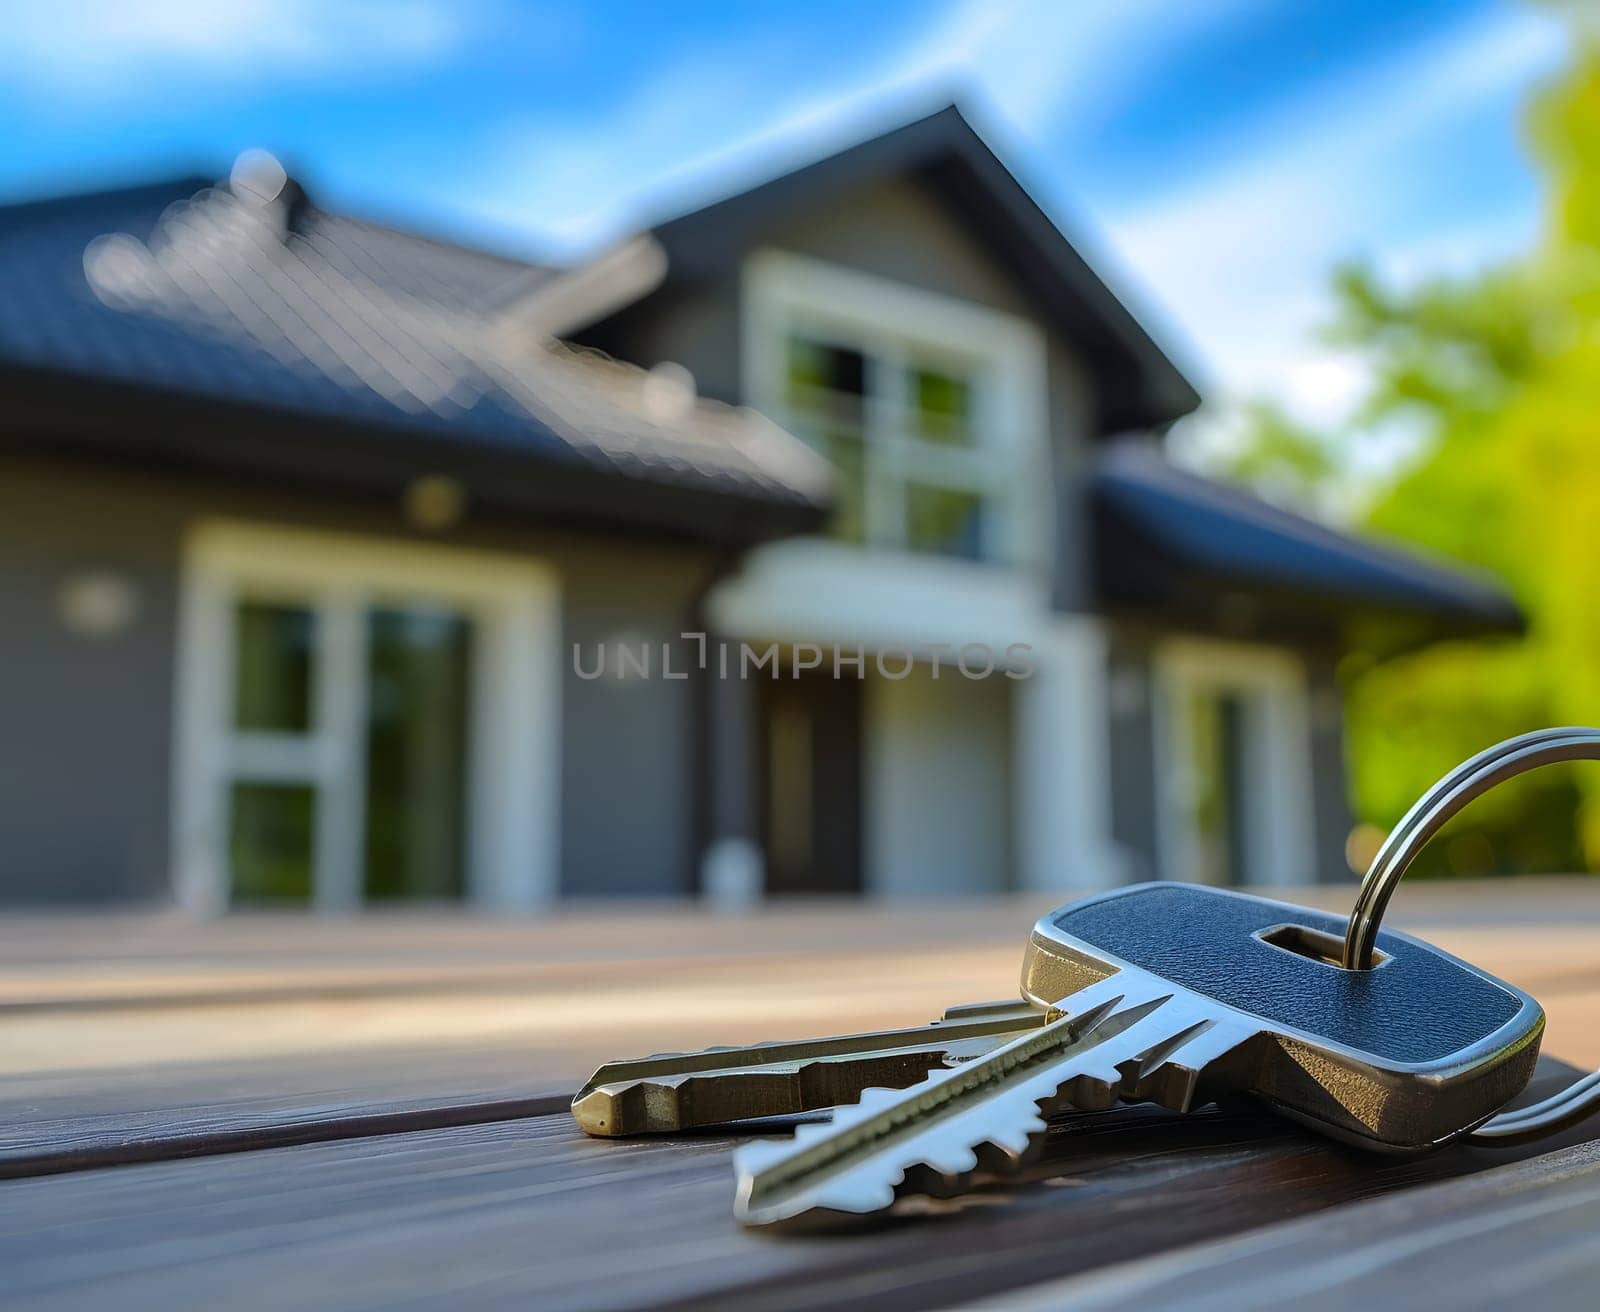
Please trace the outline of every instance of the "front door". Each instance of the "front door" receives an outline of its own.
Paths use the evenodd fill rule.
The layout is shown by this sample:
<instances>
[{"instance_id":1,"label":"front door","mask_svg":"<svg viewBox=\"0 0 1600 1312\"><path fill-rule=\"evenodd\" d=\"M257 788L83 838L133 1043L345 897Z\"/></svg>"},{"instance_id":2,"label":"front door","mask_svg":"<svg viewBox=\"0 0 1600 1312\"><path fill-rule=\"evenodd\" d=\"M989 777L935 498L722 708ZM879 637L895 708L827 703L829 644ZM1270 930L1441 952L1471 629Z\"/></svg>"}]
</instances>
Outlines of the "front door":
<instances>
[{"instance_id":1,"label":"front door","mask_svg":"<svg viewBox=\"0 0 1600 1312\"><path fill-rule=\"evenodd\" d=\"M862 892L862 682L855 678L832 678L831 673L805 672L796 678L784 677L762 684L763 834L766 857L766 893L778 896L801 894L852 895Z\"/></svg>"}]
</instances>

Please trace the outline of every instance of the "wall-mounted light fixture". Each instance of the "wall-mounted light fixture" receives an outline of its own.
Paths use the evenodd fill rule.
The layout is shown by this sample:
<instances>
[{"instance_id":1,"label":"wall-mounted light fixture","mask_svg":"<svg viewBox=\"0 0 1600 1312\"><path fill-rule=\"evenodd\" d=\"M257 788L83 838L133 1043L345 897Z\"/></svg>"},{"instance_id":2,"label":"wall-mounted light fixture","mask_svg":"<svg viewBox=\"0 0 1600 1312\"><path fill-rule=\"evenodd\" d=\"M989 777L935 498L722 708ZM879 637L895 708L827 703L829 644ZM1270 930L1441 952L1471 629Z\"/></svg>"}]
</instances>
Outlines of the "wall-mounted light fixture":
<instances>
[{"instance_id":1,"label":"wall-mounted light fixture","mask_svg":"<svg viewBox=\"0 0 1600 1312\"><path fill-rule=\"evenodd\" d=\"M442 531L456 526L462 520L466 506L466 492L457 480L443 475L427 475L416 478L408 484L403 494L402 505L407 518L415 527L434 532Z\"/></svg>"},{"instance_id":2,"label":"wall-mounted light fixture","mask_svg":"<svg viewBox=\"0 0 1600 1312\"><path fill-rule=\"evenodd\" d=\"M73 573L61 583L56 596L57 614L64 627L75 635L92 640L105 640L116 636L127 630L137 618L141 602L138 586L127 575L112 569L85 569Z\"/></svg>"}]
</instances>

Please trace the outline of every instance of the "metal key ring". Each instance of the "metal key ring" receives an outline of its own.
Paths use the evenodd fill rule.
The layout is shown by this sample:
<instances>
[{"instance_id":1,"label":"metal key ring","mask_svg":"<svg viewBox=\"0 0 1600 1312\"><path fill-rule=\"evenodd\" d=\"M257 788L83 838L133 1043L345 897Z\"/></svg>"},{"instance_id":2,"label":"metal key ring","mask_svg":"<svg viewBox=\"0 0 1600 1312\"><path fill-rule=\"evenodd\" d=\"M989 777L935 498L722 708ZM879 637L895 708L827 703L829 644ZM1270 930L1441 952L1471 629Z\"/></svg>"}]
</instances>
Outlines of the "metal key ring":
<instances>
[{"instance_id":1,"label":"metal key ring","mask_svg":"<svg viewBox=\"0 0 1600 1312\"><path fill-rule=\"evenodd\" d=\"M1395 888L1423 846L1459 811L1498 784L1542 765L1574 760L1600 760L1600 730L1582 727L1565 727L1537 731L1502 742L1465 762L1436 783L1406 814L1384 842L1363 879L1346 933L1342 964L1347 969L1369 969L1380 923ZM1536 1138L1581 1120L1600 1104L1600 1072L1594 1073L1541 1103L1494 1117L1469 1137L1475 1141L1504 1146Z\"/></svg>"}]
</instances>

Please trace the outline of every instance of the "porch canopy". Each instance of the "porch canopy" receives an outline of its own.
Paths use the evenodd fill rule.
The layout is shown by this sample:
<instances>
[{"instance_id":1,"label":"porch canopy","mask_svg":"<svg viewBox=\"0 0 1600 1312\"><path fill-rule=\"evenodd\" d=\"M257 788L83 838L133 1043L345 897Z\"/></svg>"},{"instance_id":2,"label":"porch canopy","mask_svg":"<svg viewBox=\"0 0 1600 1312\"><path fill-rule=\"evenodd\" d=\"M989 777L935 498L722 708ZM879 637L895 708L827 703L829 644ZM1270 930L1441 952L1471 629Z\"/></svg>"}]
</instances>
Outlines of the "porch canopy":
<instances>
[{"instance_id":1,"label":"porch canopy","mask_svg":"<svg viewBox=\"0 0 1600 1312\"><path fill-rule=\"evenodd\" d=\"M1242 638L1340 641L1393 649L1442 638L1523 631L1524 616L1514 601L1487 575L1338 531L1283 510L1248 493L1178 470L1148 444L1126 440L1107 447L1097 463L1091 486L1097 597L1107 610Z\"/></svg>"}]
</instances>

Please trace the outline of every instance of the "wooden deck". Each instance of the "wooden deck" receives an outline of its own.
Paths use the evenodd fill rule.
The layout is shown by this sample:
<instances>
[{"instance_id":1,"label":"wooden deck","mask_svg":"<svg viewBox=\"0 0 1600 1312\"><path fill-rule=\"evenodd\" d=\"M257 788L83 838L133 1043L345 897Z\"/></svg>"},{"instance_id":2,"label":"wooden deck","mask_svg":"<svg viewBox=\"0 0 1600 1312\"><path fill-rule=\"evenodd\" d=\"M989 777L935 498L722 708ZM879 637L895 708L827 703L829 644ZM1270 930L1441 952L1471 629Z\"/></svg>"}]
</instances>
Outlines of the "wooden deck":
<instances>
[{"instance_id":1,"label":"wooden deck","mask_svg":"<svg viewBox=\"0 0 1600 1312\"><path fill-rule=\"evenodd\" d=\"M1516 1151L1455 1148L1418 1161L1377 1160L1266 1119L1207 1112L1184 1119L1138 1109L1062 1120L1029 1180L912 1212L867 1232L804 1238L745 1233L731 1219L730 1137L622 1142L585 1140L564 1112L569 1093L602 1058L919 1021L952 1004L1010 993L1027 928L1050 899L897 909L836 904L722 917L675 907L576 909L534 922L433 915L329 920L248 916L204 926L167 916L0 918L0 1224L0 1305L7 1308L526 1307L926 1307L1000 1298L1006 1306L1267 1306L1291 1293L1298 1306L1503 1306L1514 1299L1588 1308L1600 1272L1600 1122ZM1407 887L1390 919L1534 991L1551 1015L1540 1086L1553 1088L1600 1063L1600 883L1581 880ZM1351 893L1337 889L1315 900L1340 909Z\"/></svg>"}]
</instances>

